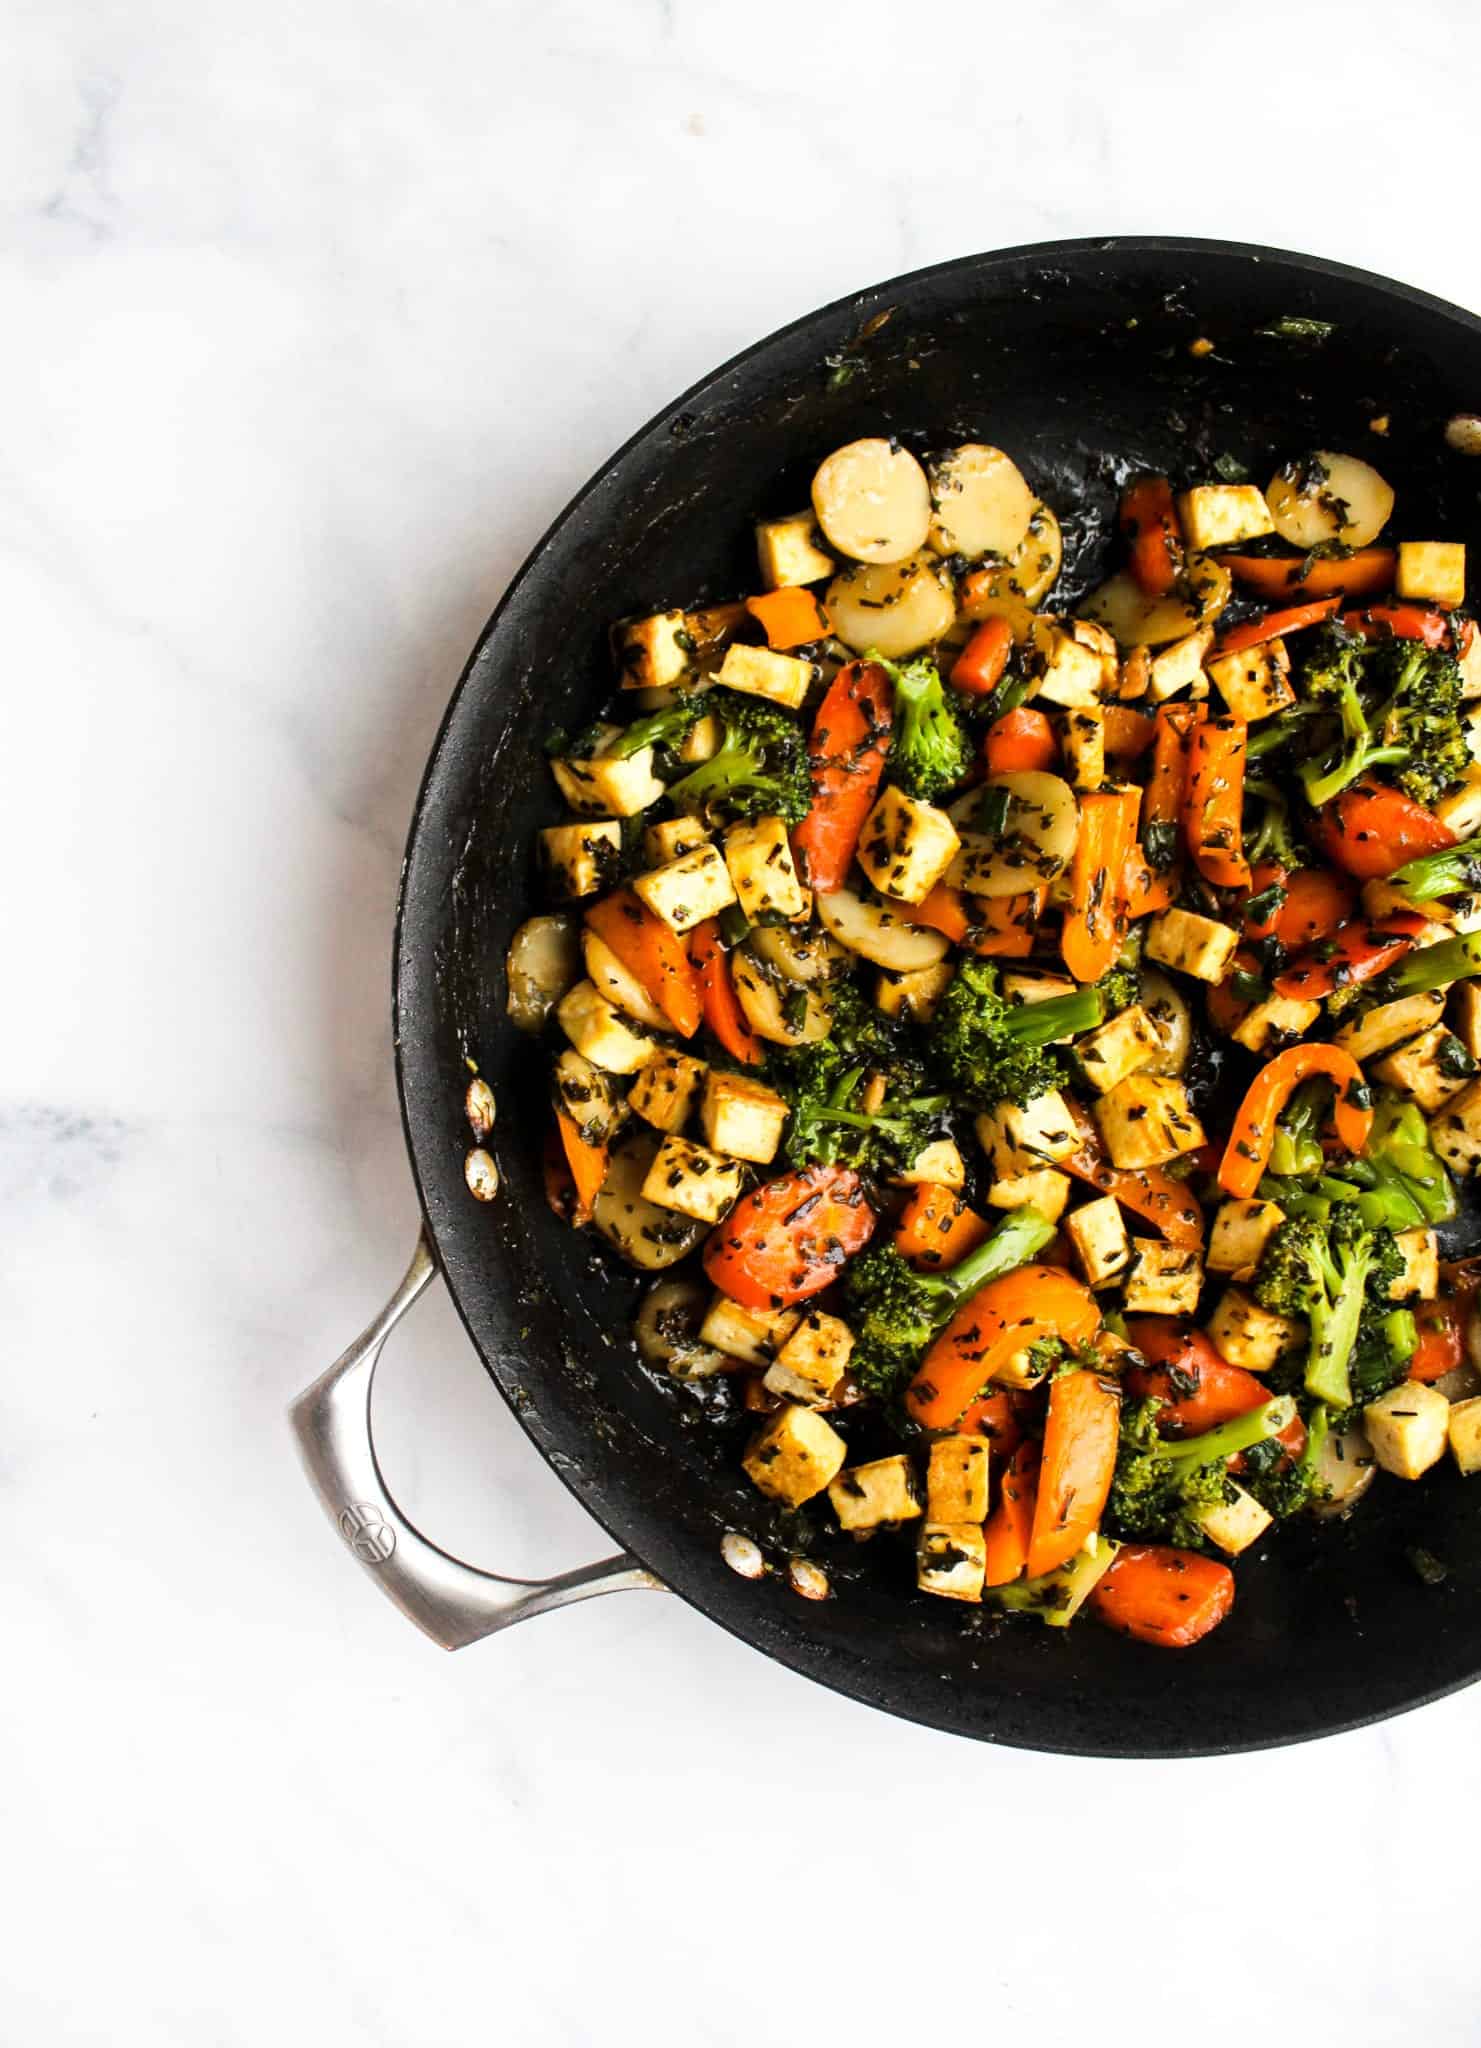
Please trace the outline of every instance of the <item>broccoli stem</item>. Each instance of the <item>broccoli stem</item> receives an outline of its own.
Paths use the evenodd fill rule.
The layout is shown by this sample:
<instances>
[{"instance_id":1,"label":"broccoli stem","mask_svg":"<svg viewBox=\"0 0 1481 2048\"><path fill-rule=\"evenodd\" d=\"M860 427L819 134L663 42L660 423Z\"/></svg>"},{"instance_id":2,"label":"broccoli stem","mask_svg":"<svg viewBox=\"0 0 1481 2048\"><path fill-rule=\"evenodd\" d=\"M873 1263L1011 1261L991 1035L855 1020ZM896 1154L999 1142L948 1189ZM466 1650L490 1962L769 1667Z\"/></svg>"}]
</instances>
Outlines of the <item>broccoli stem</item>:
<instances>
[{"instance_id":1,"label":"broccoli stem","mask_svg":"<svg viewBox=\"0 0 1481 2048\"><path fill-rule=\"evenodd\" d=\"M1187 1438L1164 1440L1157 1446L1157 1457L1194 1468L1221 1462L1236 1454L1279 1434L1294 1420L1297 1412L1294 1401L1288 1396L1279 1396L1212 1429Z\"/></svg>"},{"instance_id":2,"label":"broccoli stem","mask_svg":"<svg viewBox=\"0 0 1481 2048\"><path fill-rule=\"evenodd\" d=\"M1481 931L1466 934L1411 952L1390 974L1387 985L1394 997L1426 992L1481 973Z\"/></svg>"},{"instance_id":3,"label":"broccoli stem","mask_svg":"<svg viewBox=\"0 0 1481 2048\"><path fill-rule=\"evenodd\" d=\"M939 1289L948 1300L947 1314L988 1282L1002 1276L1030 1260L1054 1238L1057 1227L1034 1208L1027 1206L1011 1212L987 1240L946 1274L931 1278L932 1293Z\"/></svg>"},{"instance_id":4,"label":"broccoli stem","mask_svg":"<svg viewBox=\"0 0 1481 2048\"><path fill-rule=\"evenodd\" d=\"M1451 893L1481 887L1481 834L1443 851L1421 856L1395 872L1389 879L1411 902L1422 903Z\"/></svg>"},{"instance_id":5,"label":"broccoli stem","mask_svg":"<svg viewBox=\"0 0 1481 2048\"><path fill-rule=\"evenodd\" d=\"M1311 1337L1304 1382L1307 1392L1337 1408L1351 1406L1353 1396L1348 1363L1356 1342L1364 1304L1367 1277L1371 1261L1371 1239L1353 1254L1341 1272L1334 1266L1328 1286L1334 1297L1329 1307L1315 1311L1310 1318Z\"/></svg>"},{"instance_id":6,"label":"broccoli stem","mask_svg":"<svg viewBox=\"0 0 1481 2048\"><path fill-rule=\"evenodd\" d=\"M1003 1029L1020 1044L1040 1047L1062 1037L1076 1035L1093 1028L1104 1020L1105 1008L1104 996L1098 987L1088 986L1065 995L1009 1007L1003 1021Z\"/></svg>"},{"instance_id":7,"label":"broccoli stem","mask_svg":"<svg viewBox=\"0 0 1481 2048\"><path fill-rule=\"evenodd\" d=\"M650 745L672 746L686 738L704 710L703 694L696 692L632 723L606 750L610 758L628 758Z\"/></svg>"},{"instance_id":8,"label":"broccoli stem","mask_svg":"<svg viewBox=\"0 0 1481 2048\"><path fill-rule=\"evenodd\" d=\"M1318 1401L1307 1417L1307 1441L1299 1463L1301 1470L1308 1474L1313 1473L1324 1448L1330 1429L1330 1410L1325 1402Z\"/></svg>"}]
</instances>

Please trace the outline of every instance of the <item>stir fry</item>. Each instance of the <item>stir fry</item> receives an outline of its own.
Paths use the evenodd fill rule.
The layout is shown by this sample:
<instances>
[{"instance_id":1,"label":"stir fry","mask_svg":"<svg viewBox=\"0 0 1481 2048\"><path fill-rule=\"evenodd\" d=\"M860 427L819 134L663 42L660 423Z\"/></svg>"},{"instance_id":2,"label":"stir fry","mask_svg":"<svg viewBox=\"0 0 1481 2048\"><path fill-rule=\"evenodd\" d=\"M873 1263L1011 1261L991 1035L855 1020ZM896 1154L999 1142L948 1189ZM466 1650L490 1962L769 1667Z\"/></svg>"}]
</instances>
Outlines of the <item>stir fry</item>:
<instances>
[{"instance_id":1,"label":"stir fry","mask_svg":"<svg viewBox=\"0 0 1481 2048\"><path fill-rule=\"evenodd\" d=\"M549 1202L653 1280L634 1331L642 1363L698 1390L783 1528L844 1532L922 1594L1066 1624L1081 1610L1148 1644L1190 1646L1232 1609L1235 1560L1292 1517L1349 1514L1374 1485L1418 1481L1448 1457L1463 1475L1481 1471L1481 1380L1469 1358L1467 1272L1442 1266L1438 1233L1481 1160L1481 666L1459 542L1389 539L1395 493L1366 461L1307 453L1256 484L1134 476L1122 493L1113 573L1075 604L1055 600L1061 528L1005 452L974 443L921 462L894 440L857 440L820 464L808 508L757 525L758 594L621 622L607 714L547 744L565 819L539 833L542 884L557 906L522 925L508 956L510 1013L550 1045Z\"/></svg>"}]
</instances>

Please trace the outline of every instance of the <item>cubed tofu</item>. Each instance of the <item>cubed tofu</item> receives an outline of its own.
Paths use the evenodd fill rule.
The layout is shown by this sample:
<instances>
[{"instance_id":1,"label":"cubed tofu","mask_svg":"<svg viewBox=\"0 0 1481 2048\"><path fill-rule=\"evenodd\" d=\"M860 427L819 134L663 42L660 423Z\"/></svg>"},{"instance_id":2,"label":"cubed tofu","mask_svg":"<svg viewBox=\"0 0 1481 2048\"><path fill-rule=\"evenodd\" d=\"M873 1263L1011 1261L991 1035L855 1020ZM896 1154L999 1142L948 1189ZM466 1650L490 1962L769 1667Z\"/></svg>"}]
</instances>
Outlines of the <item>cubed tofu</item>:
<instances>
[{"instance_id":1,"label":"cubed tofu","mask_svg":"<svg viewBox=\"0 0 1481 2048\"><path fill-rule=\"evenodd\" d=\"M1448 793L1432 806L1434 816L1459 840L1469 838L1481 831L1481 769L1472 772L1456 789Z\"/></svg>"},{"instance_id":2,"label":"cubed tofu","mask_svg":"<svg viewBox=\"0 0 1481 2048\"><path fill-rule=\"evenodd\" d=\"M1253 1005L1231 1032L1232 1039L1252 1052L1261 1052L1281 1042L1304 1035L1321 1015L1321 1002L1274 995Z\"/></svg>"},{"instance_id":3,"label":"cubed tofu","mask_svg":"<svg viewBox=\"0 0 1481 2048\"><path fill-rule=\"evenodd\" d=\"M678 817L650 825L645 829L643 845L644 857L650 867L659 867L697 849L706 843L709 836L702 826L690 818Z\"/></svg>"},{"instance_id":4,"label":"cubed tofu","mask_svg":"<svg viewBox=\"0 0 1481 2048\"><path fill-rule=\"evenodd\" d=\"M955 1434L935 1439L930 1448L926 1484L926 1504L928 1519L934 1523L984 1523L988 1512L989 1492L989 1439L980 1435Z\"/></svg>"},{"instance_id":5,"label":"cubed tofu","mask_svg":"<svg viewBox=\"0 0 1481 2048\"><path fill-rule=\"evenodd\" d=\"M1050 1167L1042 1168L995 1179L988 1190L987 1201L992 1208L1011 1211L1026 1207L1033 1207L1050 1222L1057 1223L1065 1211L1073 1185L1069 1176Z\"/></svg>"},{"instance_id":6,"label":"cubed tofu","mask_svg":"<svg viewBox=\"0 0 1481 2048\"><path fill-rule=\"evenodd\" d=\"M919 801L892 785L884 790L864 823L855 858L879 891L913 904L923 901L951 864L960 844L955 827L945 811Z\"/></svg>"},{"instance_id":7,"label":"cubed tofu","mask_svg":"<svg viewBox=\"0 0 1481 2048\"><path fill-rule=\"evenodd\" d=\"M572 1045L595 1065L615 1074L635 1074L661 1050L658 1043L637 1021L623 1015L588 979L572 987L558 1004L555 1016Z\"/></svg>"},{"instance_id":8,"label":"cubed tofu","mask_svg":"<svg viewBox=\"0 0 1481 2048\"><path fill-rule=\"evenodd\" d=\"M752 1366L763 1369L771 1364L801 1318L798 1310L748 1309L720 1292L713 1297L700 1328L700 1342Z\"/></svg>"},{"instance_id":9,"label":"cubed tofu","mask_svg":"<svg viewBox=\"0 0 1481 2048\"><path fill-rule=\"evenodd\" d=\"M1035 636L1043 668L1033 695L1036 699L1068 709L1087 709L1098 705L1103 693L1105 670L1103 654L1098 647L1085 644L1068 625L1045 624Z\"/></svg>"},{"instance_id":10,"label":"cubed tofu","mask_svg":"<svg viewBox=\"0 0 1481 2048\"><path fill-rule=\"evenodd\" d=\"M835 567L835 559L823 550L813 511L809 508L793 515L758 523L756 529L757 554L762 581L767 589L806 585L831 576Z\"/></svg>"},{"instance_id":11,"label":"cubed tofu","mask_svg":"<svg viewBox=\"0 0 1481 2048\"><path fill-rule=\"evenodd\" d=\"M1255 1198L1231 1199L1222 1202L1214 1218L1207 1251L1207 1267L1210 1272L1229 1274L1242 1272L1256 1265L1267 1243L1285 1219L1284 1212L1277 1204Z\"/></svg>"},{"instance_id":12,"label":"cubed tofu","mask_svg":"<svg viewBox=\"0 0 1481 2048\"><path fill-rule=\"evenodd\" d=\"M788 1112L787 1104L776 1091L751 1077L712 1070L708 1075L699 1117L706 1142L717 1152L758 1164L768 1164L775 1156Z\"/></svg>"},{"instance_id":13,"label":"cubed tofu","mask_svg":"<svg viewBox=\"0 0 1481 2048\"><path fill-rule=\"evenodd\" d=\"M1200 1506L1193 1511L1193 1518L1206 1536L1228 1555L1239 1555L1261 1537L1272 1524L1272 1515L1247 1491L1230 1480L1228 1486L1234 1498L1222 1502Z\"/></svg>"},{"instance_id":14,"label":"cubed tofu","mask_svg":"<svg viewBox=\"0 0 1481 2048\"><path fill-rule=\"evenodd\" d=\"M1225 1361L1255 1372L1267 1371L1291 1348L1305 1339L1306 1325L1263 1308L1239 1288L1229 1286L1205 1326L1206 1333Z\"/></svg>"},{"instance_id":15,"label":"cubed tofu","mask_svg":"<svg viewBox=\"0 0 1481 2048\"><path fill-rule=\"evenodd\" d=\"M1200 551L1229 547L1276 531L1264 493L1255 484L1218 484L1199 486L1180 494L1177 503L1182 532L1189 548Z\"/></svg>"},{"instance_id":16,"label":"cubed tofu","mask_svg":"<svg viewBox=\"0 0 1481 2048\"><path fill-rule=\"evenodd\" d=\"M759 1490L788 1507L797 1507L826 1489L842 1467L846 1456L846 1442L819 1412L799 1404L787 1404L753 1436L742 1461L744 1470Z\"/></svg>"},{"instance_id":17,"label":"cubed tofu","mask_svg":"<svg viewBox=\"0 0 1481 2048\"><path fill-rule=\"evenodd\" d=\"M1471 701L1481 697L1481 633L1472 633L1465 649L1458 659L1462 684L1462 701Z\"/></svg>"},{"instance_id":18,"label":"cubed tofu","mask_svg":"<svg viewBox=\"0 0 1481 2048\"><path fill-rule=\"evenodd\" d=\"M724 856L736 897L748 920L755 923L770 915L792 921L806 914L811 900L798 879L785 823L779 816L768 815L731 825L724 834Z\"/></svg>"},{"instance_id":19,"label":"cubed tofu","mask_svg":"<svg viewBox=\"0 0 1481 2048\"><path fill-rule=\"evenodd\" d=\"M929 1023L954 975L954 968L948 960L929 967L903 972L881 969L876 979L874 998L876 1007L889 1017L906 1016L922 1024Z\"/></svg>"},{"instance_id":20,"label":"cubed tofu","mask_svg":"<svg viewBox=\"0 0 1481 2048\"><path fill-rule=\"evenodd\" d=\"M1447 1418L1449 1446L1457 1467L1463 1476L1474 1476L1481 1471L1481 1395L1452 1403Z\"/></svg>"},{"instance_id":21,"label":"cubed tofu","mask_svg":"<svg viewBox=\"0 0 1481 2048\"><path fill-rule=\"evenodd\" d=\"M1214 640L1214 627L1207 625L1159 650L1150 660L1149 695L1157 702L1164 702L1183 691L1191 689L1202 682L1205 661Z\"/></svg>"},{"instance_id":22,"label":"cubed tofu","mask_svg":"<svg viewBox=\"0 0 1481 2048\"><path fill-rule=\"evenodd\" d=\"M1131 1259L1131 1246L1119 1205L1110 1195L1083 1203L1064 1217L1063 1228L1073 1246L1086 1279L1092 1288L1105 1287L1113 1283L1125 1269Z\"/></svg>"},{"instance_id":23,"label":"cubed tofu","mask_svg":"<svg viewBox=\"0 0 1481 2048\"><path fill-rule=\"evenodd\" d=\"M1395 1049L1373 1065L1373 1074L1380 1080L1415 1103L1426 1116L1432 1115L1463 1090L1475 1065L1461 1043L1443 1024L1436 1024L1418 1037Z\"/></svg>"},{"instance_id":24,"label":"cubed tofu","mask_svg":"<svg viewBox=\"0 0 1481 2048\"><path fill-rule=\"evenodd\" d=\"M1419 1479L1444 1456L1449 1436L1450 1404L1433 1386L1410 1380L1401 1382L1363 1408L1363 1426L1380 1468L1398 1477L1411 1480Z\"/></svg>"},{"instance_id":25,"label":"cubed tofu","mask_svg":"<svg viewBox=\"0 0 1481 2048\"><path fill-rule=\"evenodd\" d=\"M1481 987L1475 980L1468 980L1455 985L1451 995L1454 1031L1472 1057L1481 1060ZM1443 1006L1444 996L1442 991L1431 992L1436 1001L1436 1015Z\"/></svg>"},{"instance_id":26,"label":"cubed tofu","mask_svg":"<svg viewBox=\"0 0 1481 2048\"><path fill-rule=\"evenodd\" d=\"M1466 592L1466 550L1463 542L1409 542L1398 545L1395 589L1399 598L1431 604L1450 611L1464 605Z\"/></svg>"},{"instance_id":27,"label":"cubed tofu","mask_svg":"<svg viewBox=\"0 0 1481 2048\"><path fill-rule=\"evenodd\" d=\"M1133 1244L1133 1256L1125 1277L1123 1305L1127 1313L1190 1316L1196 1313L1203 1282L1203 1265L1197 1250L1173 1246L1160 1239L1137 1238Z\"/></svg>"},{"instance_id":28,"label":"cubed tofu","mask_svg":"<svg viewBox=\"0 0 1481 2048\"><path fill-rule=\"evenodd\" d=\"M989 1156L995 1180L1032 1173L1042 1166L1054 1166L1078 1150L1083 1140L1060 1091L1052 1090L1025 1106L1004 1102L993 1113L980 1115L974 1124L979 1143Z\"/></svg>"},{"instance_id":29,"label":"cubed tofu","mask_svg":"<svg viewBox=\"0 0 1481 2048\"><path fill-rule=\"evenodd\" d=\"M659 1206L707 1223L715 1223L734 1206L742 1188L743 1168L736 1162L682 1136L667 1135L661 1143L640 1191L643 1198Z\"/></svg>"},{"instance_id":30,"label":"cubed tofu","mask_svg":"<svg viewBox=\"0 0 1481 2048\"><path fill-rule=\"evenodd\" d=\"M789 710L799 710L806 699L813 678L813 664L799 657L741 643L733 643L727 650L718 674L718 682L739 692L760 696Z\"/></svg>"},{"instance_id":31,"label":"cubed tofu","mask_svg":"<svg viewBox=\"0 0 1481 2048\"><path fill-rule=\"evenodd\" d=\"M921 1591L965 1602L980 1602L985 1582L986 1558L984 1530L974 1523L927 1523L922 1526L917 1553L917 1585Z\"/></svg>"},{"instance_id":32,"label":"cubed tofu","mask_svg":"<svg viewBox=\"0 0 1481 2048\"><path fill-rule=\"evenodd\" d=\"M1481 1164L1481 1079L1470 1083L1448 1101L1440 1111L1428 1121L1431 1144L1441 1160L1457 1177L1466 1178Z\"/></svg>"},{"instance_id":33,"label":"cubed tofu","mask_svg":"<svg viewBox=\"0 0 1481 2048\"><path fill-rule=\"evenodd\" d=\"M616 654L624 688L665 688L681 682L692 669L694 642L685 611L675 610L630 621L618 629L615 636Z\"/></svg>"},{"instance_id":34,"label":"cubed tofu","mask_svg":"<svg viewBox=\"0 0 1481 2048\"><path fill-rule=\"evenodd\" d=\"M764 1384L769 1392L814 1405L827 1401L848 1365L854 1342L853 1333L845 1322L819 1309L805 1311L794 1330L789 1334L765 1375Z\"/></svg>"},{"instance_id":35,"label":"cubed tofu","mask_svg":"<svg viewBox=\"0 0 1481 2048\"><path fill-rule=\"evenodd\" d=\"M678 760L686 766L700 765L712 759L720 750L724 736L722 722L715 714L706 713L697 720L678 748Z\"/></svg>"},{"instance_id":36,"label":"cubed tofu","mask_svg":"<svg viewBox=\"0 0 1481 2048\"><path fill-rule=\"evenodd\" d=\"M899 1186L926 1184L939 1185L956 1191L965 1185L965 1165L958 1147L950 1137L941 1137L926 1145L910 1164L892 1177L892 1184Z\"/></svg>"},{"instance_id":37,"label":"cubed tofu","mask_svg":"<svg viewBox=\"0 0 1481 2048\"><path fill-rule=\"evenodd\" d=\"M1162 1047L1161 1034L1144 1008L1138 1003L1130 1006L1077 1041L1075 1050L1087 1080L1099 1093L1105 1094L1160 1054Z\"/></svg>"},{"instance_id":38,"label":"cubed tofu","mask_svg":"<svg viewBox=\"0 0 1481 2048\"><path fill-rule=\"evenodd\" d=\"M644 904L672 930L680 935L720 912L737 899L726 863L715 845L707 843L691 852L635 877L632 887Z\"/></svg>"},{"instance_id":39,"label":"cubed tofu","mask_svg":"<svg viewBox=\"0 0 1481 2048\"><path fill-rule=\"evenodd\" d=\"M1250 724L1280 712L1296 700L1289 679L1289 660L1283 643L1279 638L1213 659L1207 665L1207 671L1233 717Z\"/></svg>"},{"instance_id":40,"label":"cubed tofu","mask_svg":"<svg viewBox=\"0 0 1481 2048\"><path fill-rule=\"evenodd\" d=\"M676 1133L688 1119L698 1092L709 1072L706 1063L683 1053L662 1048L637 1074L627 1099L630 1108L654 1128L665 1133Z\"/></svg>"},{"instance_id":41,"label":"cubed tofu","mask_svg":"<svg viewBox=\"0 0 1481 2048\"><path fill-rule=\"evenodd\" d=\"M1395 1233L1395 1243L1404 1260L1404 1269L1389 1286L1389 1299L1402 1302L1433 1301L1439 1292L1438 1241L1434 1229L1421 1226Z\"/></svg>"},{"instance_id":42,"label":"cubed tofu","mask_svg":"<svg viewBox=\"0 0 1481 2048\"><path fill-rule=\"evenodd\" d=\"M539 835L541 868L555 896L565 900L577 900L600 892L615 879L620 865L622 836L621 827L616 821L570 823L543 829Z\"/></svg>"},{"instance_id":43,"label":"cubed tofu","mask_svg":"<svg viewBox=\"0 0 1481 2048\"><path fill-rule=\"evenodd\" d=\"M1101 705L1066 711L1060 722L1060 738L1062 755L1074 787L1082 791L1099 791L1105 780L1105 716Z\"/></svg>"},{"instance_id":44,"label":"cubed tofu","mask_svg":"<svg viewBox=\"0 0 1481 2048\"><path fill-rule=\"evenodd\" d=\"M1136 1072L1120 1082L1094 1105L1094 1116L1113 1166L1119 1169L1135 1169L1164 1164L1205 1144L1205 1133L1189 1104L1185 1085L1176 1078Z\"/></svg>"},{"instance_id":45,"label":"cubed tofu","mask_svg":"<svg viewBox=\"0 0 1481 2048\"><path fill-rule=\"evenodd\" d=\"M1355 1060L1362 1063L1421 1033L1439 1020L1445 1006L1444 991L1432 990L1379 1005L1343 1024L1334 1034L1334 1042Z\"/></svg>"},{"instance_id":46,"label":"cubed tofu","mask_svg":"<svg viewBox=\"0 0 1481 2048\"><path fill-rule=\"evenodd\" d=\"M908 1455L898 1454L844 1469L828 1488L829 1499L842 1529L849 1532L864 1532L921 1518L922 1509L917 1478Z\"/></svg>"},{"instance_id":47,"label":"cubed tofu","mask_svg":"<svg viewBox=\"0 0 1481 2048\"><path fill-rule=\"evenodd\" d=\"M1150 918L1145 945L1146 957L1156 963L1211 984L1221 982L1238 943L1239 933L1231 927L1197 913L1175 907Z\"/></svg>"},{"instance_id":48,"label":"cubed tofu","mask_svg":"<svg viewBox=\"0 0 1481 2048\"><path fill-rule=\"evenodd\" d=\"M550 764L555 780L571 810L584 815L624 818L640 812L663 796L666 788L653 771L654 752L650 745L624 758L612 757L598 751L589 756L553 758Z\"/></svg>"}]
</instances>

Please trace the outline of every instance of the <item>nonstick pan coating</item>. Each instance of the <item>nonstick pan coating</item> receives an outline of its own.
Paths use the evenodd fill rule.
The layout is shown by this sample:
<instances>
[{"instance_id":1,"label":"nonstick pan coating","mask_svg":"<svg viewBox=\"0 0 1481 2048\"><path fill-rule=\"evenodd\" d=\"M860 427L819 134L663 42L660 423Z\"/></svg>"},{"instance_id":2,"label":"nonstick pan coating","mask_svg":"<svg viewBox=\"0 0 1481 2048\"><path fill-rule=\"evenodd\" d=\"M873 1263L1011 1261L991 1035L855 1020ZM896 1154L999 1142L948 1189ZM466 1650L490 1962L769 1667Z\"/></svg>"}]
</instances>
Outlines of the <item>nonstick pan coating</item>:
<instances>
[{"instance_id":1,"label":"nonstick pan coating","mask_svg":"<svg viewBox=\"0 0 1481 2048\"><path fill-rule=\"evenodd\" d=\"M1382 1479L1349 1525L1290 1527L1240 1564L1232 1619L1194 1652L1161 1654L1083 1622L1065 1633L998 1620L914 1593L908 1545L866 1554L809 1516L784 1516L759 1497L736 1467L738 1423L709 1427L692 1395L643 1372L627 1334L640 1283L548 1213L538 1171L545 1088L541 1056L505 1020L502 960L511 932L536 903L528 857L534 832L559 814L540 744L550 727L586 722L612 685L606 631L614 617L753 589L752 520L805 504L811 470L829 449L861 434L892 432L918 452L970 438L1004 445L1065 522L1067 592L1093 581L1121 476L1132 466L1203 475L1213 457L1246 463L1263 482L1272 456L1324 445L1370 455L1398 490L1398 532L1481 542L1481 466L1446 449L1442 426L1454 410L1481 410L1481 321L1418 292L1311 258L1211 242L1129 239L1052 244L968 258L894 281L812 315L744 353L673 404L614 457L538 544L476 648L438 736L412 825L396 934L395 1029L403 1114L421 1199L455 1302L492 1377L543 1454L611 1534L691 1603L767 1654L849 1695L928 1725L1024 1747L1096 1755L1189 1755L1287 1742L1355 1725L1455 1689L1481 1673L1481 1495L1446 1467L1412 1488ZM472 1202L462 1180L467 1057L495 1086L503 1195L493 1207ZM802 1550L830 1569L836 1597L807 1603L788 1590L784 1571L749 1583L721 1563L720 1536L730 1528L752 1534L775 1562ZM1443 1585L1422 1584L1409 1555L1421 1548L1445 1564ZM1473 1248L1467 1217L1451 1248Z\"/></svg>"}]
</instances>

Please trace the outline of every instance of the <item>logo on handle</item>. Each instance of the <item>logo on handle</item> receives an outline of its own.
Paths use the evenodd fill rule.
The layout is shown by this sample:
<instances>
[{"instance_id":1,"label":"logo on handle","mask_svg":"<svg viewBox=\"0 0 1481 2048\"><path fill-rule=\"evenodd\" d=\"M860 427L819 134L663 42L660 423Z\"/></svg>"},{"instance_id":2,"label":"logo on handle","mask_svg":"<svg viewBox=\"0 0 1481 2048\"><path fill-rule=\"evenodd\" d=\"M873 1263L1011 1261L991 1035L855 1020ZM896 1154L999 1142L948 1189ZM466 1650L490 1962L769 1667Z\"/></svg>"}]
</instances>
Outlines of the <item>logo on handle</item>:
<instances>
[{"instance_id":1,"label":"logo on handle","mask_svg":"<svg viewBox=\"0 0 1481 2048\"><path fill-rule=\"evenodd\" d=\"M353 1501L343 1509L338 1518L339 1528L345 1540L357 1558L368 1565L381 1566L389 1561L395 1550L396 1532L374 1504Z\"/></svg>"}]
</instances>

